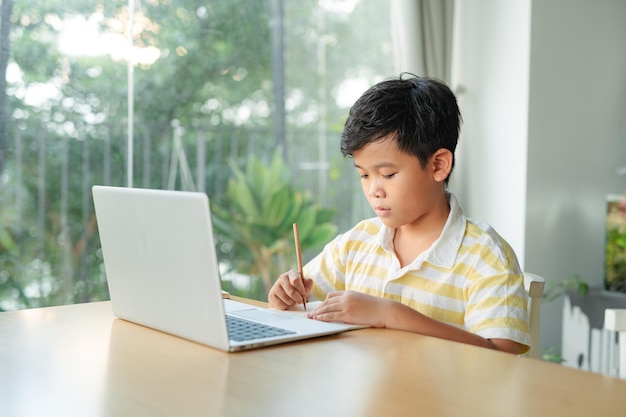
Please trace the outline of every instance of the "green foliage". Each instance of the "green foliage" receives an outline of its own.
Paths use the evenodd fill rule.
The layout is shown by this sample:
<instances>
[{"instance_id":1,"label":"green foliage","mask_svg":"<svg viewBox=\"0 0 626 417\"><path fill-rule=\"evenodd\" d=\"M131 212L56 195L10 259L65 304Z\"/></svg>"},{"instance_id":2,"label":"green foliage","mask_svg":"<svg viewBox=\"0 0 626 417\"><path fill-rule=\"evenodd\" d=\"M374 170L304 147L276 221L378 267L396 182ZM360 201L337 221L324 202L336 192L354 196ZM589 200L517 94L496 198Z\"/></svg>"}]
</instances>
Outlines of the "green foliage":
<instances>
[{"instance_id":1,"label":"green foliage","mask_svg":"<svg viewBox=\"0 0 626 417\"><path fill-rule=\"evenodd\" d=\"M542 360L558 364L563 364L561 363L567 362L566 361L557 350L554 346L546 348L542 355Z\"/></svg>"},{"instance_id":2,"label":"green foliage","mask_svg":"<svg viewBox=\"0 0 626 417\"><path fill-rule=\"evenodd\" d=\"M61 30L68 22L82 19L97 25L97 30L109 36L125 36L127 1L21 0L15 4L11 21L11 61L19 70L19 78L9 83L7 113L12 117L6 127L9 138L0 188L0 308L22 308L100 300L108 297L90 191L91 184L125 185L127 110L127 63L106 52L71 54L60 50ZM166 188L171 154L172 124L181 125L184 144L193 162L198 141L206 143L205 190L215 196L226 186L224 155L244 154L252 149L262 154L273 145L271 118L250 118L246 124L236 125L221 114L250 99L271 102L271 92L266 80L270 79L268 9L265 1L228 0L203 5L194 0L142 2L135 15L138 26L136 46L157 48L161 57L151 65L138 65L135 69L135 185L151 188ZM43 85L47 94L29 94L35 101L25 99L25 91L40 91ZM209 98L217 100L217 107L209 109L202 107ZM253 144L248 144L252 125L258 140Z\"/></svg>"},{"instance_id":3,"label":"green foliage","mask_svg":"<svg viewBox=\"0 0 626 417\"><path fill-rule=\"evenodd\" d=\"M589 290L589 284L577 275L573 275L568 278L557 282L549 281L546 284L546 288L543 295L543 299L547 302L553 301L565 295L569 291L574 291L583 296L588 294Z\"/></svg>"},{"instance_id":4,"label":"green foliage","mask_svg":"<svg viewBox=\"0 0 626 417\"><path fill-rule=\"evenodd\" d=\"M613 201L609 202L608 206L606 222L606 239L605 262L605 278L607 287L612 290L617 291L626 292L626 197L622 196Z\"/></svg>"},{"instance_id":5,"label":"green foliage","mask_svg":"<svg viewBox=\"0 0 626 417\"><path fill-rule=\"evenodd\" d=\"M575 292L582 296L588 295L589 289L589 284L577 275L573 275L565 279L557 282L551 281L547 281L543 296L543 300L546 302L551 302L560 298L567 294L569 292ZM554 363L561 364L565 362L565 360L555 346L550 346L545 349L542 355L542 360Z\"/></svg>"},{"instance_id":6,"label":"green foliage","mask_svg":"<svg viewBox=\"0 0 626 417\"><path fill-rule=\"evenodd\" d=\"M225 246L231 249L220 258L231 260L233 271L258 277L263 281L263 294L256 295L263 298L279 274L290 269L295 269L296 261L293 232L293 224L297 222L302 250L319 248L330 240L336 234L336 227L331 222L335 211L319 207L310 195L296 190L290 183L290 173L289 168L280 155L280 151L276 151L268 166L255 156L250 157L244 172L231 161L231 167L234 177L228 184L227 197L222 206L213 205L214 223L216 230L229 244Z\"/></svg>"}]
</instances>

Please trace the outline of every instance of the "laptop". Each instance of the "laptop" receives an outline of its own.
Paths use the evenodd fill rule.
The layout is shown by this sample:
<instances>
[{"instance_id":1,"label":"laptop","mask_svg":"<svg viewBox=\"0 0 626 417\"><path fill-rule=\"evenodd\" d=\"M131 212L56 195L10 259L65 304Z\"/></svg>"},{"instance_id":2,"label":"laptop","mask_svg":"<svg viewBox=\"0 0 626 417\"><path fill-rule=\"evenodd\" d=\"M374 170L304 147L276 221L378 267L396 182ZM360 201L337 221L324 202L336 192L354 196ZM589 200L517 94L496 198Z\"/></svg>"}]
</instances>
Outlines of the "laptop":
<instances>
[{"instance_id":1,"label":"laptop","mask_svg":"<svg viewBox=\"0 0 626 417\"><path fill-rule=\"evenodd\" d=\"M210 214L209 198L205 193L102 186L95 185L92 190L104 264L113 312L116 317L225 351L233 352L339 333L364 326L324 322L308 319L301 313L266 309L222 297L221 281ZM262 327L262 330L248 329L253 335L236 334L235 322L249 328Z\"/></svg>"}]
</instances>

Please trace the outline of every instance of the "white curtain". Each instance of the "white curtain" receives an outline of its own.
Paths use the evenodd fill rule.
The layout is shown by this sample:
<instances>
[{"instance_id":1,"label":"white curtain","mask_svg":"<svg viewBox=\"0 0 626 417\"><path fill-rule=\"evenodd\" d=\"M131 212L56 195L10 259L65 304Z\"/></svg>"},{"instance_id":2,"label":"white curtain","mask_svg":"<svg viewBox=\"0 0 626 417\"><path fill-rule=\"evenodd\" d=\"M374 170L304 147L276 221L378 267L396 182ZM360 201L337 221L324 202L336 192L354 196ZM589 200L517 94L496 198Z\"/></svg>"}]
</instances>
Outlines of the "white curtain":
<instances>
[{"instance_id":1,"label":"white curtain","mask_svg":"<svg viewBox=\"0 0 626 417\"><path fill-rule=\"evenodd\" d=\"M449 84L451 71L452 39L453 15L454 0L391 0L390 4L392 37L394 51L395 65L397 72L410 72L420 76L427 76L437 78Z\"/></svg>"}]
</instances>

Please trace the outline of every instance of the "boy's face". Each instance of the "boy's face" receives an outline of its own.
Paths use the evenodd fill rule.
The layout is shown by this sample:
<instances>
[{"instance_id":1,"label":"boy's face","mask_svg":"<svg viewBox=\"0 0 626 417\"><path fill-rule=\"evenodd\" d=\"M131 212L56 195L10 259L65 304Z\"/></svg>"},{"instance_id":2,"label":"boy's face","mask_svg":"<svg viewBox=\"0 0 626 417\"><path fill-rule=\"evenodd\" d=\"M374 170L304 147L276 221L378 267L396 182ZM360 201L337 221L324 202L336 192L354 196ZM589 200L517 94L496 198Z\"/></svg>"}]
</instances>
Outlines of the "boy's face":
<instances>
[{"instance_id":1,"label":"boy's face","mask_svg":"<svg viewBox=\"0 0 626 417\"><path fill-rule=\"evenodd\" d=\"M441 163L433 156L424 169L417 157L403 152L397 149L394 138L385 138L379 141L373 142L353 153L354 164L361 177L361 184L365 195L376 214L386 226L394 228L423 224L432 216L441 215L442 205L447 205L444 180L447 176L447 172L442 172Z\"/></svg>"}]
</instances>

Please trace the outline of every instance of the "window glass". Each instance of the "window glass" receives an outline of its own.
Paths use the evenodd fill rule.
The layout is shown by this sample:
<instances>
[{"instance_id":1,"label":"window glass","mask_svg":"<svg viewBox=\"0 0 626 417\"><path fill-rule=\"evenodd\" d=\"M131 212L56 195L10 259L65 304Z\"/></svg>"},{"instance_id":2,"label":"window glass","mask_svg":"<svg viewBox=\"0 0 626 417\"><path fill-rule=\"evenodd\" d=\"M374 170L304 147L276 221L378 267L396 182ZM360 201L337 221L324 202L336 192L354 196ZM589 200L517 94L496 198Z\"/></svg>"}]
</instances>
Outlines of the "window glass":
<instances>
[{"instance_id":1,"label":"window glass","mask_svg":"<svg viewBox=\"0 0 626 417\"><path fill-rule=\"evenodd\" d=\"M232 214L235 202L228 190L237 170L245 174L256 157L267 168L278 154L284 179L299 198L333 210L317 219L334 225L336 233L371 214L364 201L350 161L343 160L339 151L340 133L351 103L374 81L393 75L387 0L302 0L219 0L204 3L196 0L90 1L80 0L3 0L0 37L9 54L0 54L0 70L6 67L5 100L0 100L0 258L0 311L109 299L91 194L93 184L204 191L216 207ZM218 228L218 252L243 261L223 263L227 288L241 295L262 299L268 284L240 277L257 274L249 248ZM291 251L278 251L265 261L278 268L295 266ZM306 246L305 259L320 249L321 241Z\"/></svg>"}]
</instances>

